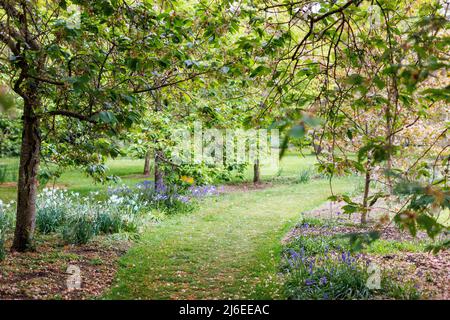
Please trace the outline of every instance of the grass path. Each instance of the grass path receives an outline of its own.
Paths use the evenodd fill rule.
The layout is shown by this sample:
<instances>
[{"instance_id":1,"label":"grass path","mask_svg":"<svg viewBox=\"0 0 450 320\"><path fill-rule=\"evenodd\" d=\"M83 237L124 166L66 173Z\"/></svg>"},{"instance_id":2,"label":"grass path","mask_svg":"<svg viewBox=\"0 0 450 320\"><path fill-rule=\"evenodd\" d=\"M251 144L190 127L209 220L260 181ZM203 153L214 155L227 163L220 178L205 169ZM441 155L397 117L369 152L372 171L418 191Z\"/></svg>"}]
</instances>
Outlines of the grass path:
<instances>
[{"instance_id":1,"label":"grass path","mask_svg":"<svg viewBox=\"0 0 450 320\"><path fill-rule=\"evenodd\" d=\"M309 210L326 200L329 194L328 181L318 180L306 184L286 185L264 190L230 194L208 199L202 202L198 211L192 214L175 216L157 226L150 228L141 239L121 260L116 282L105 298L126 299L240 299L261 298L272 299L283 298L276 276L281 252L280 239L298 219L302 211ZM354 190L357 179L343 178L334 181L334 192L346 192Z\"/></svg>"}]
</instances>

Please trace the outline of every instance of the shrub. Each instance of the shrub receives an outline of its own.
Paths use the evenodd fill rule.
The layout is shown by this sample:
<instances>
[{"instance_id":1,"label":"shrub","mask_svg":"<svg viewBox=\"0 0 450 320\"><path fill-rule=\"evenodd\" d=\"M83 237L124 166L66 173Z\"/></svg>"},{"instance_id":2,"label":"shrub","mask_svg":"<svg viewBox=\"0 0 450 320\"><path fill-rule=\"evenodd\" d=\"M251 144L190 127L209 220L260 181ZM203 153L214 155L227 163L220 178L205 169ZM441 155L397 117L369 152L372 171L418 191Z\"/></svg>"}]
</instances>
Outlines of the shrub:
<instances>
[{"instance_id":1,"label":"shrub","mask_svg":"<svg viewBox=\"0 0 450 320\"><path fill-rule=\"evenodd\" d=\"M56 232L64 223L67 215L75 212L74 199L74 194L69 194L66 190L52 189L46 189L37 196L36 215L36 227L38 232L45 234Z\"/></svg>"},{"instance_id":2,"label":"shrub","mask_svg":"<svg viewBox=\"0 0 450 320\"><path fill-rule=\"evenodd\" d=\"M101 212L97 214L96 221L97 227L99 232L106 234L118 233L121 230L122 222L120 214L116 212L112 214L110 214L106 212Z\"/></svg>"},{"instance_id":3,"label":"shrub","mask_svg":"<svg viewBox=\"0 0 450 320\"><path fill-rule=\"evenodd\" d=\"M49 233L56 232L61 225L63 225L64 220L65 212L62 208L54 207L45 207L37 209L36 218L36 227L39 232L43 234L47 234Z\"/></svg>"},{"instance_id":4,"label":"shrub","mask_svg":"<svg viewBox=\"0 0 450 320\"><path fill-rule=\"evenodd\" d=\"M97 233L96 225L95 221L95 217L88 214L79 214L69 218L64 226L62 234L63 238L66 243L77 244L85 244L94 237Z\"/></svg>"}]
</instances>

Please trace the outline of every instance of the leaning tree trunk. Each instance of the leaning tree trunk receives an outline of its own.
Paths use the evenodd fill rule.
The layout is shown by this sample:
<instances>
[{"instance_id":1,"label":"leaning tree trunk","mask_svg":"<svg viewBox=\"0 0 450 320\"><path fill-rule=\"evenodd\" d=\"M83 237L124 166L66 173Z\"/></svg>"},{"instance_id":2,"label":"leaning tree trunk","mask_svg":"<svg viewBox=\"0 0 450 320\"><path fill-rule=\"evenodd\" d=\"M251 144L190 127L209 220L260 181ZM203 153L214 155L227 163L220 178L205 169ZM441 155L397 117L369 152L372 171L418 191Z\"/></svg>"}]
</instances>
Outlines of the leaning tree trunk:
<instances>
[{"instance_id":1,"label":"leaning tree trunk","mask_svg":"<svg viewBox=\"0 0 450 320\"><path fill-rule=\"evenodd\" d=\"M143 171L144 176L149 176L150 174L150 166L151 152L149 151L148 150L145 156L144 173Z\"/></svg>"},{"instance_id":2,"label":"leaning tree trunk","mask_svg":"<svg viewBox=\"0 0 450 320\"><path fill-rule=\"evenodd\" d=\"M37 177L39 166L39 160L41 140L39 126L39 120L34 112L34 107L38 105L38 99L32 99L24 102L23 126L19 173L18 186L17 210L16 217L16 226L12 250L22 252L32 249L32 240L35 227L36 207L37 185Z\"/></svg>"},{"instance_id":3,"label":"leaning tree trunk","mask_svg":"<svg viewBox=\"0 0 450 320\"><path fill-rule=\"evenodd\" d=\"M261 182L260 177L260 166L259 159L257 159L254 164L254 173L253 180L254 184L259 184Z\"/></svg>"}]
</instances>

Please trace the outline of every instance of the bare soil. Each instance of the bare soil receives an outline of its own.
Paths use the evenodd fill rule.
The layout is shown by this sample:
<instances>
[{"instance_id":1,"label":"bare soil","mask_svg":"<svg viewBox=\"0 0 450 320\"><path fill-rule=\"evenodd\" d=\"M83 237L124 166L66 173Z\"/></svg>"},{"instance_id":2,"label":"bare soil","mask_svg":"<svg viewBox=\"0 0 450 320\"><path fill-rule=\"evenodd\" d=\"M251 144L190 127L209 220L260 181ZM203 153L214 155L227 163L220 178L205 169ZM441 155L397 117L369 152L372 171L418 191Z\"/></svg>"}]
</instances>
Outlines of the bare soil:
<instances>
[{"instance_id":1,"label":"bare soil","mask_svg":"<svg viewBox=\"0 0 450 320\"><path fill-rule=\"evenodd\" d=\"M117 242L105 244L102 239L98 239L88 244L77 246L70 245L64 246L55 236L38 244L35 252L28 252L23 254L9 253L4 261L0 261L0 299L8 300L60 299L71 300L90 299L98 297L112 284L118 265L118 258L125 253L129 246L128 242ZM79 268L81 277L81 288L70 291L67 285L67 281L71 275L67 271L69 264Z\"/></svg>"}]
</instances>

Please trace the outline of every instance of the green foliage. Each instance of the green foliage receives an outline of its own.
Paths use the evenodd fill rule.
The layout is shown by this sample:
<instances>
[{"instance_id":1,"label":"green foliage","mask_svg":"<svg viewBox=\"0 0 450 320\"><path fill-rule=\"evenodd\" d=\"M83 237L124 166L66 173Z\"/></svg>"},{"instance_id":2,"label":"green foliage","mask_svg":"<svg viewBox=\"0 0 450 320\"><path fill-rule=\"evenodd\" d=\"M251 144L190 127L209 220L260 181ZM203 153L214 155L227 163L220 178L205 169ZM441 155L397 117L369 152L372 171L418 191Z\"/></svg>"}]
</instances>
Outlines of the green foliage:
<instances>
[{"instance_id":1,"label":"green foliage","mask_svg":"<svg viewBox=\"0 0 450 320\"><path fill-rule=\"evenodd\" d=\"M412 182L400 180L395 189L396 194L404 198L408 197L408 206L395 216L394 220L401 228L409 230L414 236L418 229L425 230L430 237L434 238L443 233L448 234L449 228L438 221L438 216L435 211L442 211L450 209L450 195L445 180L438 181L431 185L429 184L425 185L418 182ZM430 249L434 252L440 251L437 245ZM444 241L441 249L444 249L449 244Z\"/></svg>"},{"instance_id":2,"label":"green foliage","mask_svg":"<svg viewBox=\"0 0 450 320\"><path fill-rule=\"evenodd\" d=\"M0 121L2 117L2 113L4 113L14 108L16 104L16 97L8 90L6 86L2 85L1 81L0 84ZM3 80L2 77L0 77L0 80ZM1 129L1 124L0 127Z\"/></svg>"},{"instance_id":3,"label":"green foliage","mask_svg":"<svg viewBox=\"0 0 450 320\"><path fill-rule=\"evenodd\" d=\"M306 169L308 170L301 170L297 179L297 183L303 183L301 184L307 183L309 182L313 173L310 169Z\"/></svg>"},{"instance_id":4,"label":"green foliage","mask_svg":"<svg viewBox=\"0 0 450 320\"><path fill-rule=\"evenodd\" d=\"M2 22L2 29L10 31L5 37L12 41L2 41L6 48L0 53L1 83L19 83L13 88L26 100L29 92L37 93L37 100L41 103L33 107L41 122L42 154L47 163L56 164L62 167L83 168L98 181L105 182L112 180L103 166L107 158L122 155L121 144L128 139L127 134L137 129L147 143L145 153L152 146L167 150L170 142L165 140L174 123L184 116L186 105L195 105L206 91L233 92L219 87L220 83L227 83L236 88L241 86L233 78L241 72L235 48L225 45L235 39L227 37L240 28L237 17L226 12L226 6L220 3L204 6L203 2L194 4L189 1L179 1L170 4L164 3L156 8L152 2L138 1L132 5L124 1L67 1L54 1L45 5L38 2L28 2L23 6L11 1L0 6L7 13ZM190 116L194 119L203 110L209 110L203 118L212 117L210 123L221 123L222 113L209 106L198 107ZM29 38L25 43L15 32L19 24L26 27ZM9 151L10 146L16 146L15 153L20 144L12 143L16 136L0 140L0 155L5 140ZM78 21L72 24L74 16L68 8L72 4L76 5ZM24 23L19 17L23 9L30 13L26 17L29 23ZM23 67L28 70L24 77L18 77ZM23 85L23 90L18 90L20 81ZM7 98L3 93L0 98Z\"/></svg>"},{"instance_id":5,"label":"green foliage","mask_svg":"<svg viewBox=\"0 0 450 320\"><path fill-rule=\"evenodd\" d=\"M65 221L65 217L67 213L64 207L55 204L54 206L38 206L36 214L36 227L39 232L43 234L47 234L55 232L63 225Z\"/></svg>"},{"instance_id":6,"label":"green foliage","mask_svg":"<svg viewBox=\"0 0 450 320\"><path fill-rule=\"evenodd\" d=\"M98 231L104 234L110 234L119 233L123 228L123 221L120 213L119 212L115 212L111 214L109 214L105 212L99 212L96 217L96 222L98 229ZM135 231L136 232L138 230L129 230L131 231Z\"/></svg>"},{"instance_id":7,"label":"green foliage","mask_svg":"<svg viewBox=\"0 0 450 320\"><path fill-rule=\"evenodd\" d=\"M375 241L368 246L364 251L373 254L380 254L382 255L395 253L400 252L424 252L427 246L426 242L420 241L392 241L380 239Z\"/></svg>"},{"instance_id":8,"label":"green foliage","mask_svg":"<svg viewBox=\"0 0 450 320\"><path fill-rule=\"evenodd\" d=\"M380 238L380 234L379 231L372 231L370 232L356 233L352 233L346 234L341 237L345 238L349 238L349 243L351 252L352 251L359 251L368 246L369 246L375 242Z\"/></svg>"},{"instance_id":9,"label":"green foliage","mask_svg":"<svg viewBox=\"0 0 450 320\"><path fill-rule=\"evenodd\" d=\"M291 299L302 300L323 300L341 300L366 299L370 297L371 293L366 284L368 276L367 271L355 261L352 260L348 262L332 258L326 255L317 255L314 259L300 260L291 257L289 261L290 265L285 284L286 295Z\"/></svg>"},{"instance_id":10,"label":"green foliage","mask_svg":"<svg viewBox=\"0 0 450 320\"><path fill-rule=\"evenodd\" d=\"M448 250L450 247L450 241L449 236L450 238L450 233L447 231L444 235L444 236L447 240L440 241L434 244L431 244L426 247L426 250L433 253L433 254L437 254L439 251L444 250Z\"/></svg>"},{"instance_id":11,"label":"green foliage","mask_svg":"<svg viewBox=\"0 0 450 320\"><path fill-rule=\"evenodd\" d=\"M94 219L95 218L87 214L81 214L73 216L66 220L66 221L62 231L62 237L66 243L75 244L85 244L95 236L97 232L96 224Z\"/></svg>"},{"instance_id":12,"label":"green foliage","mask_svg":"<svg viewBox=\"0 0 450 320\"><path fill-rule=\"evenodd\" d=\"M19 153L21 142L21 124L19 118L12 118L4 115L0 113L0 157L8 157L17 156Z\"/></svg>"},{"instance_id":13,"label":"green foliage","mask_svg":"<svg viewBox=\"0 0 450 320\"><path fill-rule=\"evenodd\" d=\"M157 208L148 202L139 198L137 194L125 194L121 196L113 194L103 200L104 195L98 193L92 193L87 196L83 197L76 193L60 190L44 189L42 193L38 195L37 208L37 229L41 234L54 233L61 233L65 242L76 244L82 244L86 243L96 235L101 234L128 233L135 234L139 233L147 221L156 218L150 213Z\"/></svg>"},{"instance_id":14,"label":"green foliage","mask_svg":"<svg viewBox=\"0 0 450 320\"><path fill-rule=\"evenodd\" d=\"M13 225L14 214L12 210L12 203L4 204L0 199L0 261L3 260L6 254L6 250L5 245L7 238L11 234Z\"/></svg>"},{"instance_id":15,"label":"green foliage","mask_svg":"<svg viewBox=\"0 0 450 320\"><path fill-rule=\"evenodd\" d=\"M397 134L411 125L407 116L412 114L420 120L428 118L427 105L448 102L448 84L434 83L435 74L448 69L448 36L448 22L435 3L412 5L402 0L369 2L381 11L381 28L375 30L368 23L368 1L352 1L344 5L336 1L319 1L318 13L304 7L304 2L284 2L270 8L276 13L267 18L267 2L245 1L236 8L228 2L214 2L208 5L202 2L177 1L156 6L150 1L137 1L133 6L124 1L63 1L45 3L7 1L0 5L5 16L0 19L4 49L0 53L0 83L9 83L25 102L39 101L31 109L40 120L41 156L51 165L38 173L41 186L62 172L54 166L81 168L98 182L118 181L116 177L108 174L107 159L125 155L121 145L133 139L141 156L151 148L164 153L164 163L159 164L168 185L188 188L181 178L186 176L198 185L227 181L243 174L246 164L220 167L201 164L177 166L167 161L176 141L169 139L176 123L182 122L191 127L194 120L204 120L210 127L239 128L254 125L265 128L269 123L283 131L282 156L291 145L303 146L313 143L308 136L312 130L331 145L323 154L317 171L327 177L358 172L370 174L373 165L386 165L388 175L403 169L392 167L392 160L402 154L403 146L396 142ZM135 220L128 225L118 211L134 217L149 207L173 213L192 210L192 204L183 200L184 190L169 190L163 194L151 192L137 194L145 204L136 204L138 210L129 209L135 199L127 195L111 211L99 212L105 208L89 203L38 207L37 226L41 233L57 232L62 226L68 241L83 242L98 232L108 233L136 229ZM400 183L395 190L399 196L410 197L409 206L395 217L395 222L415 235L418 229L424 229L432 239L449 230L432 215L432 210L449 208L448 185L446 180L441 187L413 185L403 188ZM19 154L21 122L0 117L0 156ZM359 249L377 239L375 234L351 235L352 247ZM0 109L13 109L15 98L3 89L0 93ZM346 213L364 212L367 208L344 195ZM70 4L79 5L80 24L71 24ZM401 174L407 180L412 175L431 176L422 166ZM6 167L0 165L0 182L13 180ZM307 183L311 178L311 171L301 171L297 183ZM240 94L253 97L257 94L259 99L234 98ZM87 226L90 218L97 224L91 231ZM369 207L378 200L376 196L369 196ZM303 20L297 17L302 10L307 10ZM353 146L351 152L339 145Z\"/></svg>"},{"instance_id":16,"label":"green foliage","mask_svg":"<svg viewBox=\"0 0 450 320\"><path fill-rule=\"evenodd\" d=\"M2 212L0 212L0 261L1 261L5 258L6 254L5 244L6 240L6 234L8 227L7 223L6 218Z\"/></svg>"},{"instance_id":17,"label":"green foliage","mask_svg":"<svg viewBox=\"0 0 450 320\"><path fill-rule=\"evenodd\" d=\"M9 181L8 169L6 165L0 165L0 182L2 183L8 181Z\"/></svg>"},{"instance_id":18,"label":"green foliage","mask_svg":"<svg viewBox=\"0 0 450 320\"><path fill-rule=\"evenodd\" d=\"M381 289L370 289L367 285L369 275L366 261L359 255L352 255L350 251L353 247L343 236L330 236L319 234L317 235L302 235L297 237L285 246L282 268L285 274L284 290L287 297L291 299L309 299L318 300L327 299L336 300L368 299L378 297L388 297L398 299L419 299L421 294L409 283L400 284L390 279L390 275L381 273ZM411 248L408 244L392 243L392 248L387 248L379 242L375 242L379 246L366 248L368 252L387 253L396 252L404 249L408 250ZM304 220L300 226L306 231L311 226L323 226L323 222L317 221L311 221L311 225ZM385 250L380 252L380 247Z\"/></svg>"}]
</instances>

